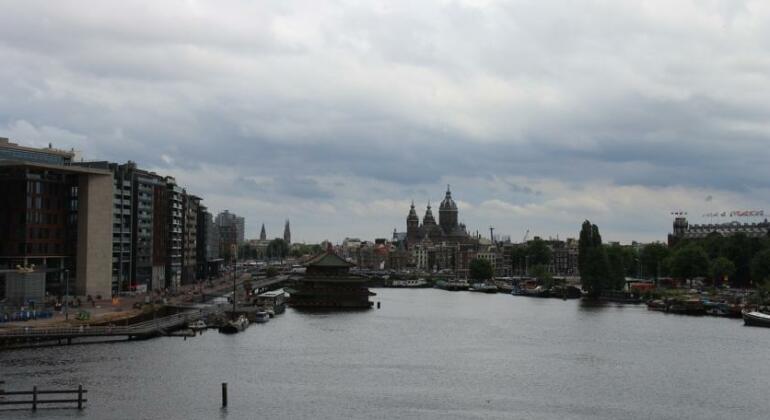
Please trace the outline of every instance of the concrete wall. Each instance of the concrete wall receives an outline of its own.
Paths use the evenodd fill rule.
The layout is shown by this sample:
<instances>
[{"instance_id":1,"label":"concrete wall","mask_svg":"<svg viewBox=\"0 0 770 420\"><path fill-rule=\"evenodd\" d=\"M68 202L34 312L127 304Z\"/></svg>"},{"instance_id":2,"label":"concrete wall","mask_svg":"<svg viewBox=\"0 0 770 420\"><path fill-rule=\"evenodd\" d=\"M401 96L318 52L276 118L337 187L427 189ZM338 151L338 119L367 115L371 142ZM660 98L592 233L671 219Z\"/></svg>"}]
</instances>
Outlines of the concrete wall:
<instances>
[{"instance_id":1,"label":"concrete wall","mask_svg":"<svg viewBox=\"0 0 770 420\"><path fill-rule=\"evenodd\" d=\"M78 218L77 261L77 274L75 284L75 293L82 296L87 295L107 297L111 296L112 236L112 209L113 205L112 194L113 188L112 175L81 174L79 178Z\"/></svg>"}]
</instances>

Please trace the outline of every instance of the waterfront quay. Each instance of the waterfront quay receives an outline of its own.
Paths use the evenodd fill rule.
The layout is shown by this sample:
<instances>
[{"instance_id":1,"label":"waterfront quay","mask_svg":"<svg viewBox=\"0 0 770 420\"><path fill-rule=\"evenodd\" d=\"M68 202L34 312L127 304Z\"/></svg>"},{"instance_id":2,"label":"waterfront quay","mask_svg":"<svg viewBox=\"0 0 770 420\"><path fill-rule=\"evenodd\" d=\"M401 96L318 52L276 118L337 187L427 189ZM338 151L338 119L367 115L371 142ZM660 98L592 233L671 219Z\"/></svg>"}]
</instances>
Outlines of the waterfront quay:
<instances>
[{"instance_id":1,"label":"waterfront quay","mask_svg":"<svg viewBox=\"0 0 770 420\"><path fill-rule=\"evenodd\" d=\"M113 344L12 350L0 352L1 377L6 389L75 388L80 384L89 390L87 407L83 411L47 410L12 412L11 419L55 419L77 417L83 419L167 418L202 419L220 418L409 419L749 419L764 418L770 407L763 385L770 372L765 356L769 330L743 327L740 320L710 317L685 317L650 311L639 305L519 297L510 295L444 291L435 289L376 289L381 308L361 312L317 313L287 309L278 322L270 322L231 336L209 332L188 341L170 337ZM228 408L222 411L220 391L222 382L228 382Z\"/></svg>"}]
</instances>

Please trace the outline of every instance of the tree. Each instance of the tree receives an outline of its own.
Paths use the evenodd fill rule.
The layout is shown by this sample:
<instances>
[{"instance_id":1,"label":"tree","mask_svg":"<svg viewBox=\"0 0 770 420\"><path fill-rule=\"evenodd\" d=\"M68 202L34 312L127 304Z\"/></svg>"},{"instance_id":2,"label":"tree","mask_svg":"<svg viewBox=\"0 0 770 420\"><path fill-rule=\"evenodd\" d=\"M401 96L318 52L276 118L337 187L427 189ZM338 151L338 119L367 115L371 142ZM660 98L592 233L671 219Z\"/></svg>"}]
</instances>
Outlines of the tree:
<instances>
[{"instance_id":1,"label":"tree","mask_svg":"<svg viewBox=\"0 0 770 420\"><path fill-rule=\"evenodd\" d=\"M278 270L277 268L273 266L269 266L266 270L266 277L270 278L274 277L278 274Z\"/></svg>"},{"instance_id":2,"label":"tree","mask_svg":"<svg viewBox=\"0 0 770 420\"><path fill-rule=\"evenodd\" d=\"M493 274L493 270L492 266L490 262L484 259L478 258L474 258L469 264L469 269L470 277L474 280L480 281L484 281L492 278Z\"/></svg>"},{"instance_id":3,"label":"tree","mask_svg":"<svg viewBox=\"0 0 770 420\"><path fill-rule=\"evenodd\" d=\"M525 274L525 268L527 252L525 246L513 246L511 250L511 256L512 272L520 274Z\"/></svg>"},{"instance_id":4,"label":"tree","mask_svg":"<svg viewBox=\"0 0 770 420\"><path fill-rule=\"evenodd\" d=\"M590 223L587 219L583 224L580 233L578 262L583 290L587 291L590 296L595 297L599 295L602 290L610 288L609 279L609 264L606 252L602 244L602 240L598 226Z\"/></svg>"},{"instance_id":5,"label":"tree","mask_svg":"<svg viewBox=\"0 0 770 420\"><path fill-rule=\"evenodd\" d=\"M278 259L282 261L285 259L288 254L289 250L288 244L284 240L280 238L276 238L271 241L268 245L267 250L267 256L272 259Z\"/></svg>"},{"instance_id":6,"label":"tree","mask_svg":"<svg viewBox=\"0 0 770 420\"><path fill-rule=\"evenodd\" d=\"M739 233L726 238L723 247L723 255L732 261L735 266L734 280L733 283L744 286L749 284L751 276L751 266L752 258L758 249L753 249L752 242L744 233Z\"/></svg>"},{"instance_id":7,"label":"tree","mask_svg":"<svg viewBox=\"0 0 770 420\"><path fill-rule=\"evenodd\" d=\"M528 265L533 266L540 265L547 266L551 264L552 256L552 250L545 241L539 238L535 238L527 244L526 253L528 260Z\"/></svg>"},{"instance_id":8,"label":"tree","mask_svg":"<svg viewBox=\"0 0 770 420\"><path fill-rule=\"evenodd\" d=\"M653 277L657 283L658 276L666 272L663 268L663 262L670 254L670 249L665 245L661 243L653 243L645 246L642 250L639 257L642 267L643 274L648 278Z\"/></svg>"},{"instance_id":9,"label":"tree","mask_svg":"<svg viewBox=\"0 0 770 420\"><path fill-rule=\"evenodd\" d=\"M722 281L727 281L727 278L731 277L735 271L735 265L728 258L721 256L714 259L711 263L709 273L713 281L714 286L718 285Z\"/></svg>"},{"instance_id":10,"label":"tree","mask_svg":"<svg viewBox=\"0 0 770 420\"><path fill-rule=\"evenodd\" d=\"M693 279L694 277L705 276L708 274L709 266L708 256L701 246L694 244L690 244L677 249L672 256L671 265L672 276L682 279Z\"/></svg>"},{"instance_id":11,"label":"tree","mask_svg":"<svg viewBox=\"0 0 770 420\"><path fill-rule=\"evenodd\" d=\"M625 253L623 248L618 243L605 247L608 263L608 275L607 288L614 290L622 290L625 285L625 276L626 272L625 263Z\"/></svg>"},{"instance_id":12,"label":"tree","mask_svg":"<svg viewBox=\"0 0 770 420\"><path fill-rule=\"evenodd\" d=\"M544 288L549 289L553 286L553 277L545 265L540 264L533 266L531 271L533 276Z\"/></svg>"},{"instance_id":13,"label":"tree","mask_svg":"<svg viewBox=\"0 0 770 420\"><path fill-rule=\"evenodd\" d=\"M753 283L758 286L767 284L767 281L770 277L770 249L765 249L755 254L751 261L751 278Z\"/></svg>"}]
</instances>

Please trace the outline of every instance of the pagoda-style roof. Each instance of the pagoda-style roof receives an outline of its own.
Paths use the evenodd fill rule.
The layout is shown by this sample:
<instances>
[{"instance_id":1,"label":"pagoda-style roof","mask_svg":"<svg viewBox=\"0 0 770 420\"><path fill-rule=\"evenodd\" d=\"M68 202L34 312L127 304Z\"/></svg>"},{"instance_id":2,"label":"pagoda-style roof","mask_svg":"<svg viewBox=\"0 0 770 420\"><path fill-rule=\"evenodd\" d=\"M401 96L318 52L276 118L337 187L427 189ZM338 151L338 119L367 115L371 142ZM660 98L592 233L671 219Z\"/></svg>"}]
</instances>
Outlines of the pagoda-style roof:
<instances>
[{"instance_id":1,"label":"pagoda-style roof","mask_svg":"<svg viewBox=\"0 0 770 420\"><path fill-rule=\"evenodd\" d=\"M355 264L349 262L339 256L331 250L327 250L313 258L304 265L307 267L340 268L350 268L355 266Z\"/></svg>"}]
</instances>

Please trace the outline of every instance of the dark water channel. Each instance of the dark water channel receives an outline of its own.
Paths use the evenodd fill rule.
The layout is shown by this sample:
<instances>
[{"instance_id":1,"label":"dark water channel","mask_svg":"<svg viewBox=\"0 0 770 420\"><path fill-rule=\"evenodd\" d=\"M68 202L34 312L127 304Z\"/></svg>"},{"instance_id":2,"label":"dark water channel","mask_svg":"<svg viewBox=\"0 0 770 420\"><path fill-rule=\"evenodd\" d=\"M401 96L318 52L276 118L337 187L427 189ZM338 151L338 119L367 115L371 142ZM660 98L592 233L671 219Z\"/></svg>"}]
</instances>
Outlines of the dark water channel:
<instances>
[{"instance_id":1,"label":"dark water channel","mask_svg":"<svg viewBox=\"0 0 770 420\"><path fill-rule=\"evenodd\" d=\"M229 336L211 330L194 339L166 338L127 343L86 345L0 352L0 377L9 389L71 387L81 383L89 390L86 410L0 411L0 418L167 419L361 419L366 418L389 419L763 419L770 416L770 329L743 327L740 320L679 316L647 311L643 305L588 306L580 302L435 290L377 289L382 308L360 313L306 314L289 310L267 324L251 326L245 333ZM229 408L220 409L220 382L229 382Z\"/></svg>"}]
</instances>

